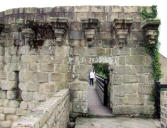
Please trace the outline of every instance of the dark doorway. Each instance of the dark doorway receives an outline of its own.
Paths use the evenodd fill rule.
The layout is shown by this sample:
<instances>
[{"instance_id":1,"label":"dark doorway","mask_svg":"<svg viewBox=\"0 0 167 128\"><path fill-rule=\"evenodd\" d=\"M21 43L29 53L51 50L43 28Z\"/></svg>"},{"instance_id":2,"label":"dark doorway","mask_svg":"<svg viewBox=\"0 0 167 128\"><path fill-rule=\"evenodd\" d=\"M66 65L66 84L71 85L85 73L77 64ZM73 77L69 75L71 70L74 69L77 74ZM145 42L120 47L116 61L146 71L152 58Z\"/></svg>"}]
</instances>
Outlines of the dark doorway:
<instances>
[{"instance_id":1,"label":"dark doorway","mask_svg":"<svg viewBox=\"0 0 167 128\"><path fill-rule=\"evenodd\" d=\"M93 69L95 72L95 79L94 86L89 86L88 95L88 107L89 115L104 116L112 116L111 109L109 109L110 102L109 96L110 98L109 78L110 74L109 71L108 67L109 68L108 64L102 64L97 63L93 64Z\"/></svg>"}]
</instances>

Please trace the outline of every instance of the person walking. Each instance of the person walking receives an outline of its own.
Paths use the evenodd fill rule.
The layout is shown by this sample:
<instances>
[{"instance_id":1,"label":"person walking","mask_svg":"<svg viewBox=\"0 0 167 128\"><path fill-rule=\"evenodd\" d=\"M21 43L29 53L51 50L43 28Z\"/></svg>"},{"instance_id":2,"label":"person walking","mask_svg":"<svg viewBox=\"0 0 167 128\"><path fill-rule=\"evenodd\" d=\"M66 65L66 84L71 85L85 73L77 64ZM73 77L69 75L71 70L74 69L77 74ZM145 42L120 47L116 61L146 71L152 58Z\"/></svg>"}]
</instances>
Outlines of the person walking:
<instances>
[{"instance_id":1,"label":"person walking","mask_svg":"<svg viewBox=\"0 0 167 128\"><path fill-rule=\"evenodd\" d=\"M92 70L89 75L90 82L90 86L93 86L95 75L95 74Z\"/></svg>"}]
</instances>

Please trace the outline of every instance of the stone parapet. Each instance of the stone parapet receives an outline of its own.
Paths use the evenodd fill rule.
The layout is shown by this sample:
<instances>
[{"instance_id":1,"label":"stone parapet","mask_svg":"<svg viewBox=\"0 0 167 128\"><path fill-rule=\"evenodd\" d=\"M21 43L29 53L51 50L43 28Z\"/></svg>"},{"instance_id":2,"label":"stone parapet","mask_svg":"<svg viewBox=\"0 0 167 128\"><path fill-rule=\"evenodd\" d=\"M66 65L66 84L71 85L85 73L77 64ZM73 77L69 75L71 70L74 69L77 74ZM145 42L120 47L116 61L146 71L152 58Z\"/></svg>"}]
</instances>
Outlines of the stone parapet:
<instances>
[{"instance_id":1,"label":"stone parapet","mask_svg":"<svg viewBox=\"0 0 167 128\"><path fill-rule=\"evenodd\" d=\"M70 99L69 90L67 89L63 89L56 93L53 97L49 99L45 102L40 105L36 108L32 110L32 112L22 117L13 123L12 128L49 128L66 128L69 120L70 104ZM3 114L2 117L0 118L3 118Z\"/></svg>"}]
</instances>

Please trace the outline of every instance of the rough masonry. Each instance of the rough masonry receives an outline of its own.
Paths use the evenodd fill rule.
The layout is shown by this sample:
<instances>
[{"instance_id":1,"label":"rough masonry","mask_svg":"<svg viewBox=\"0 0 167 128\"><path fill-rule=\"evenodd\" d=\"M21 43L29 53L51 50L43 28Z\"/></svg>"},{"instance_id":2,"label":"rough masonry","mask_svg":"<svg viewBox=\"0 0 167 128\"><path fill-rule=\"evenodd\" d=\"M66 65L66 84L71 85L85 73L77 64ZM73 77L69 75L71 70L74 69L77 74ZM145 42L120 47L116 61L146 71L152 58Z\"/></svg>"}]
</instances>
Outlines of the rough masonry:
<instances>
[{"instance_id":1,"label":"rough masonry","mask_svg":"<svg viewBox=\"0 0 167 128\"><path fill-rule=\"evenodd\" d=\"M152 115L154 111L154 103L150 101L150 97L154 83L151 75L152 71L151 60L150 56L146 52L144 47L145 39L150 40L154 39L154 33L152 30L158 29L159 21L143 21L139 14L142 8L137 6L128 7L110 6L82 6L68 7L43 8L27 8L11 9L0 13L0 99L0 127L10 127L15 120L29 112L38 106L41 102L45 102L49 98L53 96L56 92L64 88L70 88L70 98L72 105L71 115L87 114L88 110L88 92L88 73L92 68L92 63L107 63L110 67L110 84L111 88L110 93L110 107L113 111L113 114L137 114ZM151 7L146 7L149 12ZM143 34L145 32L147 36Z\"/></svg>"}]
</instances>

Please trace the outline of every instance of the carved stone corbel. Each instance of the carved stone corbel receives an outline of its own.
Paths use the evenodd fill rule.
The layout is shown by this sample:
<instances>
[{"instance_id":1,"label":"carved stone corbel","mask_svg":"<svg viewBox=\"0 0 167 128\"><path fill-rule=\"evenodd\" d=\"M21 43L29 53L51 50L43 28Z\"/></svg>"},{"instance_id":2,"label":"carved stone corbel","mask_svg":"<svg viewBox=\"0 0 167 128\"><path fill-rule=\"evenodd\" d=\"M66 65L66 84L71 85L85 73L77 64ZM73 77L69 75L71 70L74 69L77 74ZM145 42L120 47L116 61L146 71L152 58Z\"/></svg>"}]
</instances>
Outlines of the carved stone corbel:
<instances>
[{"instance_id":1,"label":"carved stone corbel","mask_svg":"<svg viewBox=\"0 0 167 128\"><path fill-rule=\"evenodd\" d=\"M82 24L82 29L84 33L84 36L88 44L88 47L92 47L93 45L93 41L95 40L97 32L98 32L99 28L99 20L98 19L90 18L89 19L85 19L81 20Z\"/></svg>"},{"instance_id":2,"label":"carved stone corbel","mask_svg":"<svg viewBox=\"0 0 167 128\"><path fill-rule=\"evenodd\" d=\"M119 47L123 47L126 43L127 45L127 38L129 35L132 23L133 23L133 20L131 19L114 19L112 26L113 27L115 39L119 46Z\"/></svg>"},{"instance_id":3,"label":"carved stone corbel","mask_svg":"<svg viewBox=\"0 0 167 128\"><path fill-rule=\"evenodd\" d=\"M69 20L63 17L57 17L53 18L55 17L51 17L50 16L49 21L53 26L55 36L56 40L56 42L57 42L59 46L63 45L64 42L66 38L69 25L68 21Z\"/></svg>"},{"instance_id":4,"label":"carved stone corbel","mask_svg":"<svg viewBox=\"0 0 167 128\"><path fill-rule=\"evenodd\" d=\"M160 20L158 19L152 20L154 19L148 19L150 20L146 20L143 24L142 27L144 31L144 37L145 41L146 41L151 44L155 44L156 42L157 37L158 35L158 31L157 33L160 24Z\"/></svg>"}]
</instances>

